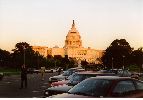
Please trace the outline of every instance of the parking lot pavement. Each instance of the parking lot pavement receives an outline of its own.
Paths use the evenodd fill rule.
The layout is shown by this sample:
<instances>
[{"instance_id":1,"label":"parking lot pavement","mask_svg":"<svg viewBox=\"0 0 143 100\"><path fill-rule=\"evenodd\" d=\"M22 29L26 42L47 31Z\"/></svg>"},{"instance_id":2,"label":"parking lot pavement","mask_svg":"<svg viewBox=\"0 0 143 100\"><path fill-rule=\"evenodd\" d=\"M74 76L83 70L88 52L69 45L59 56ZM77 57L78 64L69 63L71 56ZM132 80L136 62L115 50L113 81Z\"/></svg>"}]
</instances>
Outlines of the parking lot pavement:
<instances>
[{"instance_id":1,"label":"parking lot pavement","mask_svg":"<svg viewBox=\"0 0 143 100\"><path fill-rule=\"evenodd\" d=\"M39 98L43 97L44 90L48 87L48 81L49 77L56 75L58 74L56 73L46 73L45 76L45 80L43 81L41 80L41 76L40 72L39 74L33 73L35 74L28 74L28 86L25 90L25 88L23 89L19 89L20 87L20 75L6 76L5 75L2 81L0 81L0 98Z\"/></svg>"}]
</instances>

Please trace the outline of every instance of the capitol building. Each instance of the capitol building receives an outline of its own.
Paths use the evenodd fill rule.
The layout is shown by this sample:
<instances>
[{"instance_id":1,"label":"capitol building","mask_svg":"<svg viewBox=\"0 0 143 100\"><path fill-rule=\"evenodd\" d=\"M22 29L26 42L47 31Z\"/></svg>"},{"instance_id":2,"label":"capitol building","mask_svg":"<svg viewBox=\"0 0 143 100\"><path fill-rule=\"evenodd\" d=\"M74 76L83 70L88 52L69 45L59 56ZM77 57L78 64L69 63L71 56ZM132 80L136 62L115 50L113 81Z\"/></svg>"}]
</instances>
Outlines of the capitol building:
<instances>
[{"instance_id":1,"label":"capitol building","mask_svg":"<svg viewBox=\"0 0 143 100\"><path fill-rule=\"evenodd\" d=\"M69 57L67 58L71 58L77 61L87 61L89 63L99 64L100 62L100 60L99 60L102 56L104 51L102 50L98 50L91 48L90 47L86 48L83 47L81 38L80 34L77 29L76 30L74 19L72 25L72 26L67 35L65 40L65 44L63 48L58 48L60 47L56 46L52 48L45 47L41 46L32 46L32 49L35 51L40 52L38 53L44 56L44 57L48 57L46 56L50 55L54 57L56 55L62 55L60 56L65 57L66 54Z\"/></svg>"}]
</instances>

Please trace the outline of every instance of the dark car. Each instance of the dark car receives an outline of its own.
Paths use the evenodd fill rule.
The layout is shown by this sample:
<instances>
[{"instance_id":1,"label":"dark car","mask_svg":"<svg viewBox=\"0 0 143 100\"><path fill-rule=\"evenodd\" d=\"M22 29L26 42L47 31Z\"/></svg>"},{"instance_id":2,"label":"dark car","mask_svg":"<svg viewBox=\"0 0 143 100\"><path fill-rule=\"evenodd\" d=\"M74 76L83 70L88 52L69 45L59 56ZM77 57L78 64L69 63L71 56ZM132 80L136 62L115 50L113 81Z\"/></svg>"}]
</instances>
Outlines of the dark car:
<instances>
[{"instance_id":1,"label":"dark car","mask_svg":"<svg viewBox=\"0 0 143 100\"><path fill-rule=\"evenodd\" d=\"M143 82L139 81L140 80L133 79L129 77L125 77L111 76L100 76L93 78L89 78L76 85L66 93L52 96L52 97L59 98L81 98L92 97L90 98L99 97L105 97L112 98L110 97L116 98L120 97L123 98L127 97L131 98L141 97L139 98L143 97Z\"/></svg>"},{"instance_id":2,"label":"dark car","mask_svg":"<svg viewBox=\"0 0 143 100\"><path fill-rule=\"evenodd\" d=\"M76 72L84 71L84 69L80 69L72 68L70 69L69 69L65 71L63 71L63 74L56 76L54 76L49 78L49 83L52 84L50 83L55 82L63 80L67 78L71 75Z\"/></svg>"},{"instance_id":3,"label":"dark car","mask_svg":"<svg viewBox=\"0 0 143 100\"><path fill-rule=\"evenodd\" d=\"M60 85L60 86L53 87L49 87L49 88L45 90L44 95L45 96L49 96L59 94L68 92L68 90L69 90L75 85L76 85L85 79L90 77L103 76L113 76L116 74L110 73L102 73L88 72L77 72L79 73L74 73L72 77L73 78L69 78L71 79L66 83L68 84L63 84L63 86Z\"/></svg>"}]
</instances>

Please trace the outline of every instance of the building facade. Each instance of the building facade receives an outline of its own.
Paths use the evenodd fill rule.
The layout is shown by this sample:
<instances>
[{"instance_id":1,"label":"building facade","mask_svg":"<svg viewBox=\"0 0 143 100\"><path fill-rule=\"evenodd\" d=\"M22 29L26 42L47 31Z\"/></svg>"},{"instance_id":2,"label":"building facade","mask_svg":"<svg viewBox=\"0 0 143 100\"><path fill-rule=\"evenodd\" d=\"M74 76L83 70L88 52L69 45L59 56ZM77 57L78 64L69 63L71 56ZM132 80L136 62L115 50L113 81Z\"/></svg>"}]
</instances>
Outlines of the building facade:
<instances>
[{"instance_id":1,"label":"building facade","mask_svg":"<svg viewBox=\"0 0 143 100\"><path fill-rule=\"evenodd\" d=\"M84 48L82 45L82 42L80 34L76 28L75 26L74 19L72 25L72 26L67 35L65 40L65 44L63 48L58 48L60 47L56 46L52 48L38 46L34 46L32 47L34 51L36 51L40 53L42 55L46 57L46 56L51 55L53 56L58 55L62 55L60 56L65 57L66 54L69 57L67 58L72 58L76 60L77 61L81 60L82 61L87 61L89 63L93 63L97 64L101 62L99 60L102 56L104 51L103 50L99 50L93 49L89 47L88 48Z\"/></svg>"}]
</instances>

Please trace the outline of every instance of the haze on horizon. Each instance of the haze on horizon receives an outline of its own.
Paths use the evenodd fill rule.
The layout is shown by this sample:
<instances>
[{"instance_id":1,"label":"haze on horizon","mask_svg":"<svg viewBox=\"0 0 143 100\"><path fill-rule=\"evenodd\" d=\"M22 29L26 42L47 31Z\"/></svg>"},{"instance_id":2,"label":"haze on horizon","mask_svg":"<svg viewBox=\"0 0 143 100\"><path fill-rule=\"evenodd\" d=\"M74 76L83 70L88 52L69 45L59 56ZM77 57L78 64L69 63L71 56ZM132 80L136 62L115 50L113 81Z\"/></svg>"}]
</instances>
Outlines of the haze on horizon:
<instances>
[{"instance_id":1,"label":"haze on horizon","mask_svg":"<svg viewBox=\"0 0 143 100\"><path fill-rule=\"evenodd\" d=\"M136 49L143 46L143 0L0 0L0 48L6 50L11 51L14 47L16 43L21 42L26 42L34 46L42 46L53 47L57 44L60 48L64 46L66 36L72 25L72 20L75 20L76 27L80 34L84 47L91 47L97 49L101 49L103 50L107 48L113 40L125 38L130 45Z\"/></svg>"}]
</instances>

